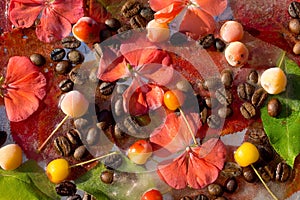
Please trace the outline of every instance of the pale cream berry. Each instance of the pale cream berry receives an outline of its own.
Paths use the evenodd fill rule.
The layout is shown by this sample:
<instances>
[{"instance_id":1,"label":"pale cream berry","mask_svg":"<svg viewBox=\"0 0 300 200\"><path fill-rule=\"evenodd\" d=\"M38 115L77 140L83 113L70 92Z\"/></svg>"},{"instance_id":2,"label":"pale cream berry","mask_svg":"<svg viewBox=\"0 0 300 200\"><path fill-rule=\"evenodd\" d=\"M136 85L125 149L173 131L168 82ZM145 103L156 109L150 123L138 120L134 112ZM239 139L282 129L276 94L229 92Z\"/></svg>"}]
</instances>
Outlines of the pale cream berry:
<instances>
[{"instance_id":1,"label":"pale cream berry","mask_svg":"<svg viewBox=\"0 0 300 200\"><path fill-rule=\"evenodd\" d=\"M241 40L243 38L244 32L243 27L239 22L235 21L226 21L222 26L220 30L220 35L222 39L226 42L232 42Z\"/></svg>"},{"instance_id":2,"label":"pale cream berry","mask_svg":"<svg viewBox=\"0 0 300 200\"><path fill-rule=\"evenodd\" d=\"M168 40L170 36L170 30L167 23L159 23L153 19L149 22L148 23L146 27L147 31L147 38L152 42L162 42Z\"/></svg>"},{"instance_id":3,"label":"pale cream berry","mask_svg":"<svg viewBox=\"0 0 300 200\"><path fill-rule=\"evenodd\" d=\"M283 70L278 67L273 67L275 68L270 68L264 71L261 76L261 85L265 90L267 92L270 94L278 94L284 91L285 91L287 83L287 79L285 74Z\"/></svg>"},{"instance_id":4,"label":"pale cream berry","mask_svg":"<svg viewBox=\"0 0 300 200\"><path fill-rule=\"evenodd\" d=\"M237 42L232 42L226 47L225 52L225 57L227 61L230 65L235 67L239 67L243 65L247 62L249 54L249 52L247 48L242 42L236 41Z\"/></svg>"},{"instance_id":5,"label":"pale cream berry","mask_svg":"<svg viewBox=\"0 0 300 200\"><path fill-rule=\"evenodd\" d=\"M22 163L22 150L19 145L15 144L9 144L5 146L3 146L0 150L0 165L2 169L7 170L13 170L19 167Z\"/></svg>"},{"instance_id":6,"label":"pale cream berry","mask_svg":"<svg viewBox=\"0 0 300 200\"><path fill-rule=\"evenodd\" d=\"M148 159L152 154L152 148L149 142L145 140L137 140L133 145L132 144L128 150L128 154L127 154L130 160L135 163L141 165L146 163Z\"/></svg>"}]
</instances>

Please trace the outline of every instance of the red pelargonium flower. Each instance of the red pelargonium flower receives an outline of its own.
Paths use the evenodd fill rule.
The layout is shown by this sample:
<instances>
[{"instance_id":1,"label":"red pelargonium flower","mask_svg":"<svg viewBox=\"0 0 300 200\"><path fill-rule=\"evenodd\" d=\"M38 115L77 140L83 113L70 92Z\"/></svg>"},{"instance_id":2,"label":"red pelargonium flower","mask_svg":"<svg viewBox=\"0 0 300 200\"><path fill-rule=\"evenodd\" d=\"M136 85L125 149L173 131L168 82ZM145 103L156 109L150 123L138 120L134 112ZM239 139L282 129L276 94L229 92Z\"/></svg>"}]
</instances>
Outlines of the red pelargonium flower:
<instances>
[{"instance_id":1,"label":"red pelargonium flower","mask_svg":"<svg viewBox=\"0 0 300 200\"><path fill-rule=\"evenodd\" d=\"M177 17L176 24L178 31L190 32L198 37L205 34L214 32L215 26L215 22L213 16L217 16L223 12L227 6L227 0L166 0L162 1L158 0L149 0L150 7L155 11L155 20L161 23L169 23Z\"/></svg>"},{"instance_id":2,"label":"red pelargonium flower","mask_svg":"<svg viewBox=\"0 0 300 200\"><path fill-rule=\"evenodd\" d=\"M46 94L46 79L43 74L39 70L39 68L32 64L29 58L25 57L15 56L10 58L7 66L6 77L4 81L0 86L0 93L4 98L4 102L7 114L9 120L15 122L21 121L27 119L31 115L38 109L39 105L39 101L43 99Z\"/></svg>"},{"instance_id":3,"label":"red pelargonium flower","mask_svg":"<svg viewBox=\"0 0 300 200\"><path fill-rule=\"evenodd\" d=\"M36 34L39 40L46 42L50 42L61 39L69 35L72 27L71 24L76 22L80 18L84 15L83 4L83 0L11 0L9 6L9 17L12 24L18 27L23 28L28 28L32 26L37 18L41 20L40 21L36 28Z\"/></svg>"}]
</instances>

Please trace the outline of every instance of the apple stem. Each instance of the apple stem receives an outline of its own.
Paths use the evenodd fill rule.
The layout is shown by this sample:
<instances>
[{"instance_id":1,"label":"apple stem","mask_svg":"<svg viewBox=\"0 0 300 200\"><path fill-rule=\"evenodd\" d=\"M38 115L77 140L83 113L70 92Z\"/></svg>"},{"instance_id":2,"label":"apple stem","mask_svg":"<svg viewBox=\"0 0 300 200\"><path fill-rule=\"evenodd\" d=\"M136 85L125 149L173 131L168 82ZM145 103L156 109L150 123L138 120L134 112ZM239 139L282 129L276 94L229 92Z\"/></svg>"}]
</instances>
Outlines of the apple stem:
<instances>
[{"instance_id":1,"label":"apple stem","mask_svg":"<svg viewBox=\"0 0 300 200\"><path fill-rule=\"evenodd\" d=\"M48 142L50 139L57 131L64 123L69 117L69 115L66 115L64 118L58 125L51 133L48 137L38 149L37 152L39 153L44 147Z\"/></svg>"},{"instance_id":2,"label":"apple stem","mask_svg":"<svg viewBox=\"0 0 300 200\"><path fill-rule=\"evenodd\" d=\"M274 200L278 200L278 198L274 195L270 189L266 184L258 172L255 167L251 164L251 166L258 177L266 189L273 198Z\"/></svg>"},{"instance_id":3,"label":"apple stem","mask_svg":"<svg viewBox=\"0 0 300 200\"><path fill-rule=\"evenodd\" d=\"M190 125L182 109L180 107L179 110L186 124L191 135L195 145L199 145L198 144L195 137Z\"/></svg>"},{"instance_id":4,"label":"apple stem","mask_svg":"<svg viewBox=\"0 0 300 200\"><path fill-rule=\"evenodd\" d=\"M75 164L69 167L71 168L79 166L93 162L112 155L119 153L117 152L111 152L111 153L97 157L90 160Z\"/></svg>"}]
</instances>

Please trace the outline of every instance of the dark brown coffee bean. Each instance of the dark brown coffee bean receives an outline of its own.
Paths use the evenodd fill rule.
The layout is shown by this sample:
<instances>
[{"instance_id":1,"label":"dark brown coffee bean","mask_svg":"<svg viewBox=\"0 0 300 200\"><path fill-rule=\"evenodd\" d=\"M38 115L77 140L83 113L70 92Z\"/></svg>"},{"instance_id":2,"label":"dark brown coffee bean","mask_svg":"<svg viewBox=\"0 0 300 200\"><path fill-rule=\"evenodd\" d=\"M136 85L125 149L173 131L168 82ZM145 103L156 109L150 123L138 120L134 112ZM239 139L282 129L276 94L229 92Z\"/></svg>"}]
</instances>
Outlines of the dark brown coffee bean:
<instances>
[{"instance_id":1,"label":"dark brown coffee bean","mask_svg":"<svg viewBox=\"0 0 300 200\"><path fill-rule=\"evenodd\" d=\"M245 117L243 118L250 119L256 115L256 111L254 106L251 104L247 102L246 102L242 104L240 108L240 110L241 114Z\"/></svg>"},{"instance_id":2,"label":"dark brown coffee bean","mask_svg":"<svg viewBox=\"0 0 300 200\"><path fill-rule=\"evenodd\" d=\"M249 83L253 84L257 84L258 82L258 78L259 78L258 74L256 70L252 70L248 75L247 79L249 82Z\"/></svg>"},{"instance_id":3,"label":"dark brown coffee bean","mask_svg":"<svg viewBox=\"0 0 300 200\"><path fill-rule=\"evenodd\" d=\"M50 58L54 61L60 61L65 57L66 53L64 49L60 48L55 48L57 49L53 49L50 54Z\"/></svg>"},{"instance_id":4,"label":"dark brown coffee bean","mask_svg":"<svg viewBox=\"0 0 300 200\"><path fill-rule=\"evenodd\" d=\"M257 177L253 169L249 166L248 167L244 167L242 171L243 176L246 181L250 183L252 183L256 181L257 179Z\"/></svg>"},{"instance_id":5,"label":"dark brown coffee bean","mask_svg":"<svg viewBox=\"0 0 300 200\"><path fill-rule=\"evenodd\" d=\"M240 176L242 173L242 169L237 163L233 162L226 162L224 168L223 166L223 170L221 172L222 176L227 177L227 178Z\"/></svg>"},{"instance_id":6,"label":"dark brown coffee bean","mask_svg":"<svg viewBox=\"0 0 300 200\"><path fill-rule=\"evenodd\" d=\"M151 8L147 7L142 9L141 8L140 15L144 18L145 18L147 22L148 22L154 19L154 12Z\"/></svg>"},{"instance_id":7,"label":"dark brown coffee bean","mask_svg":"<svg viewBox=\"0 0 300 200\"><path fill-rule=\"evenodd\" d=\"M68 139L64 136L60 136L56 138L55 138L54 142L54 146L59 154L62 156L69 156L72 150L71 147L71 145Z\"/></svg>"},{"instance_id":8,"label":"dark brown coffee bean","mask_svg":"<svg viewBox=\"0 0 300 200\"><path fill-rule=\"evenodd\" d=\"M118 38L125 40L130 38L131 37L133 32L131 30L131 26L127 25L123 25L122 27L117 30L118 36Z\"/></svg>"},{"instance_id":9,"label":"dark brown coffee bean","mask_svg":"<svg viewBox=\"0 0 300 200\"><path fill-rule=\"evenodd\" d=\"M37 66L43 66L46 62L46 61L45 57L40 54L36 53L35 53L31 55L30 54L30 59L33 64Z\"/></svg>"},{"instance_id":10,"label":"dark brown coffee bean","mask_svg":"<svg viewBox=\"0 0 300 200\"><path fill-rule=\"evenodd\" d=\"M69 61L73 64L79 64L83 62L84 61L84 57L83 54L82 54L77 50L70 50L72 51L68 52L67 57Z\"/></svg>"},{"instance_id":11,"label":"dark brown coffee bean","mask_svg":"<svg viewBox=\"0 0 300 200\"><path fill-rule=\"evenodd\" d=\"M209 198L203 194L199 194L201 195L197 195L195 198L195 200L209 200Z\"/></svg>"},{"instance_id":12,"label":"dark brown coffee bean","mask_svg":"<svg viewBox=\"0 0 300 200\"><path fill-rule=\"evenodd\" d=\"M129 116L124 119L124 123L123 124L125 129L123 130L127 133L133 135L137 135L139 134L139 130L138 132L140 126L138 124L134 117ZM140 137L142 134L146 134L144 133L140 133Z\"/></svg>"},{"instance_id":13,"label":"dark brown coffee bean","mask_svg":"<svg viewBox=\"0 0 300 200\"><path fill-rule=\"evenodd\" d=\"M275 155L274 150L270 144L266 144L262 145L257 145L257 148L259 152L260 156L260 158L261 162L266 163L267 163L273 160L273 159Z\"/></svg>"},{"instance_id":14,"label":"dark brown coffee bean","mask_svg":"<svg viewBox=\"0 0 300 200\"><path fill-rule=\"evenodd\" d=\"M114 178L114 172L111 170L106 170L102 172L100 176L101 181L106 184L111 184L113 182Z\"/></svg>"},{"instance_id":15,"label":"dark brown coffee bean","mask_svg":"<svg viewBox=\"0 0 300 200\"><path fill-rule=\"evenodd\" d=\"M180 198L180 200L192 200L192 198L187 196Z\"/></svg>"},{"instance_id":16,"label":"dark brown coffee bean","mask_svg":"<svg viewBox=\"0 0 300 200\"><path fill-rule=\"evenodd\" d=\"M280 114L282 107L282 106L280 102L277 98L272 98L268 103L267 108L268 114L272 117L276 117Z\"/></svg>"},{"instance_id":17,"label":"dark brown coffee bean","mask_svg":"<svg viewBox=\"0 0 300 200\"><path fill-rule=\"evenodd\" d=\"M237 189L238 185L237 180L233 177L229 178L225 181L224 185L224 189L225 187L226 192L232 193Z\"/></svg>"},{"instance_id":18,"label":"dark brown coffee bean","mask_svg":"<svg viewBox=\"0 0 300 200\"><path fill-rule=\"evenodd\" d=\"M186 44L188 41L187 36L184 34L180 32L176 32L173 34L172 35L169 40L170 40L170 43L174 46L180 46Z\"/></svg>"},{"instance_id":19,"label":"dark brown coffee bean","mask_svg":"<svg viewBox=\"0 0 300 200\"><path fill-rule=\"evenodd\" d=\"M229 107L222 107L218 109L218 115L222 118L226 118L230 116L231 116L232 112L232 109Z\"/></svg>"},{"instance_id":20,"label":"dark brown coffee bean","mask_svg":"<svg viewBox=\"0 0 300 200\"><path fill-rule=\"evenodd\" d=\"M251 100L251 102L255 107L260 108L264 103L268 96L268 93L262 88L260 88L256 90L253 94Z\"/></svg>"},{"instance_id":21,"label":"dark brown coffee bean","mask_svg":"<svg viewBox=\"0 0 300 200\"><path fill-rule=\"evenodd\" d=\"M70 129L66 134L66 136L71 143L71 144L76 145L80 145L82 143L80 138L80 134L78 130L76 129Z\"/></svg>"},{"instance_id":22,"label":"dark brown coffee bean","mask_svg":"<svg viewBox=\"0 0 300 200\"><path fill-rule=\"evenodd\" d=\"M5 143L7 139L7 135L6 131L0 131L0 147Z\"/></svg>"},{"instance_id":23,"label":"dark brown coffee bean","mask_svg":"<svg viewBox=\"0 0 300 200\"><path fill-rule=\"evenodd\" d=\"M210 115L207 119L207 123L209 127L214 129L219 128L221 124L221 120L220 117L219 117L216 115Z\"/></svg>"},{"instance_id":24,"label":"dark brown coffee bean","mask_svg":"<svg viewBox=\"0 0 300 200\"><path fill-rule=\"evenodd\" d=\"M106 26L111 30L116 31L121 27L121 25L120 21L114 18L109 18L111 19L106 19L105 22Z\"/></svg>"},{"instance_id":25,"label":"dark brown coffee bean","mask_svg":"<svg viewBox=\"0 0 300 200\"><path fill-rule=\"evenodd\" d=\"M115 169L119 168L122 164L123 163L123 159L121 155L119 154L113 154L109 156L108 156L102 160L102 162L106 167L111 169Z\"/></svg>"},{"instance_id":26,"label":"dark brown coffee bean","mask_svg":"<svg viewBox=\"0 0 300 200\"><path fill-rule=\"evenodd\" d=\"M201 46L205 49L207 49L214 45L215 43L215 38L213 34L209 34L203 37L198 41L200 46Z\"/></svg>"},{"instance_id":27,"label":"dark brown coffee bean","mask_svg":"<svg viewBox=\"0 0 300 200\"><path fill-rule=\"evenodd\" d=\"M122 139L126 137L127 136L125 132L120 128L120 124L118 122L114 127L114 135L116 138L117 139Z\"/></svg>"},{"instance_id":28,"label":"dark brown coffee bean","mask_svg":"<svg viewBox=\"0 0 300 200\"><path fill-rule=\"evenodd\" d=\"M250 142L258 145L263 145L267 143L268 142L268 138L266 134L263 129L264 128L249 128L247 132L247 133L249 136L249 138Z\"/></svg>"},{"instance_id":29,"label":"dark brown coffee bean","mask_svg":"<svg viewBox=\"0 0 300 200\"><path fill-rule=\"evenodd\" d=\"M95 197L94 197L91 195L85 192L83 198L83 200L96 200Z\"/></svg>"},{"instance_id":30,"label":"dark brown coffee bean","mask_svg":"<svg viewBox=\"0 0 300 200\"><path fill-rule=\"evenodd\" d=\"M64 181L56 185L55 189L57 194L61 196L70 196L75 194L77 190L76 186L73 182L69 181Z\"/></svg>"},{"instance_id":31,"label":"dark brown coffee bean","mask_svg":"<svg viewBox=\"0 0 300 200\"><path fill-rule=\"evenodd\" d=\"M75 49L79 47L80 47L81 43L79 40L78 40L73 36L70 36L63 38L61 42L63 47L69 49Z\"/></svg>"},{"instance_id":32,"label":"dark brown coffee bean","mask_svg":"<svg viewBox=\"0 0 300 200\"><path fill-rule=\"evenodd\" d=\"M88 78L88 74L87 76L86 71L83 70L79 67L75 67L77 68L73 68L69 74L69 78L75 83L73 84L80 85L81 85L85 83Z\"/></svg>"},{"instance_id":33,"label":"dark brown coffee bean","mask_svg":"<svg viewBox=\"0 0 300 200\"><path fill-rule=\"evenodd\" d=\"M67 74L71 71L73 67L71 63L72 62L66 61L68 60L65 60L58 62L55 67L55 72L58 74L63 74L61 75Z\"/></svg>"},{"instance_id":34,"label":"dark brown coffee bean","mask_svg":"<svg viewBox=\"0 0 300 200\"><path fill-rule=\"evenodd\" d=\"M114 112L116 116L122 116L124 113L123 103L123 99L122 98L118 98L120 99L117 99L114 105Z\"/></svg>"},{"instance_id":35,"label":"dark brown coffee bean","mask_svg":"<svg viewBox=\"0 0 300 200\"><path fill-rule=\"evenodd\" d=\"M94 49L95 55L98 61L99 60L101 59L103 55L103 51L102 47L100 43L96 43L93 45Z\"/></svg>"},{"instance_id":36,"label":"dark brown coffee bean","mask_svg":"<svg viewBox=\"0 0 300 200\"><path fill-rule=\"evenodd\" d=\"M147 23L147 22L143 17L139 15L136 15L130 18L130 24L133 29L144 28L146 27Z\"/></svg>"},{"instance_id":37,"label":"dark brown coffee bean","mask_svg":"<svg viewBox=\"0 0 300 200\"><path fill-rule=\"evenodd\" d=\"M237 93L240 99L245 100L251 100L251 98L255 90L255 87L252 85L248 83L242 83L238 85L237 89Z\"/></svg>"},{"instance_id":38,"label":"dark brown coffee bean","mask_svg":"<svg viewBox=\"0 0 300 200\"><path fill-rule=\"evenodd\" d=\"M66 200L82 200L81 196L78 194L74 194L76 195L69 196Z\"/></svg>"},{"instance_id":39,"label":"dark brown coffee bean","mask_svg":"<svg viewBox=\"0 0 300 200\"><path fill-rule=\"evenodd\" d=\"M104 29L100 31L100 37L101 41L105 41L106 40L112 36L112 32L108 29Z\"/></svg>"},{"instance_id":40,"label":"dark brown coffee bean","mask_svg":"<svg viewBox=\"0 0 300 200\"><path fill-rule=\"evenodd\" d=\"M207 190L208 188L208 192L210 195L217 196L222 196L222 195L224 192L222 186L218 184L213 184L215 183L208 185Z\"/></svg>"},{"instance_id":41,"label":"dark brown coffee bean","mask_svg":"<svg viewBox=\"0 0 300 200\"><path fill-rule=\"evenodd\" d=\"M218 89L215 93L215 95L217 99L222 105L226 105L227 106L231 104L233 100L233 97L231 91L226 89Z\"/></svg>"},{"instance_id":42,"label":"dark brown coffee bean","mask_svg":"<svg viewBox=\"0 0 300 200\"><path fill-rule=\"evenodd\" d=\"M267 172L265 171L263 167L259 167L258 170L259 173L261 177L265 182L269 182L271 179L271 178Z\"/></svg>"},{"instance_id":43,"label":"dark brown coffee bean","mask_svg":"<svg viewBox=\"0 0 300 200\"><path fill-rule=\"evenodd\" d=\"M100 82L99 90L101 94L106 96L111 95L113 91L116 84L113 82L102 82L101 84Z\"/></svg>"},{"instance_id":44,"label":"dark brown coffee bean","mask_svg":"<svg viewBox=\"0 0 300 200\"><path fill-rule=\"evenodd\" d=\"M300 2L299 2L294 1L290 3L288 9L288 13L289 13L291 17L296 18L300 18Z\"/></svg>"},{"instance_id":45,"label":"dark brown coffee bean","mask_svg":"<svg viewBox=\"0 0 300 200\"><path fill-rule=\"evenodd\" d=\"M215 91L216 90L221 87L222 84L219 77L211 77L206 80L205 81L203 85L204 89L211 90Z\"/></svg>"},{"instance_id":46,"label":"dark brown coffee bean","mask_svg":"<svg viewBox=\"0 0 300 200\"><path fill-rule=\"evenodd\" d=\"M83 145L78 147L77 147L74 152L73 157L77 160L82 160L84 158L87 153L86 147Z\"/></svg>"},{"instance_id":47,"label":"dark brown coffee bean","mask_svg":"<svg viewBox=\"0 0 300 200\"><path fill-rule=\"evenodd\" d=\"M61 81L58 86L59 86L60 90L63 92L68 92L73 90L74 84L70 79L65 79Z\"/></svg>"},{"instance_id":48,"label":"dark brown coffee bean","mask_svg":"<svg viewBox=\"0 0 300 200\"><path fill-rule=\"evenodd\" d=\"M90 128L87 133L86 140L86 141L88 145L92 145L98 142L99 136L98 128L92 127L94 128Z\"/></svg>"},{"instance_id":49,"label":"dark brown coffee bean","mask_svg":"<svg viewBox=\"0 0 300 200\"><path fill-rule=\"evenodd\" d=\"M290 175L291 170L289 166L286 163L282 162L281 162L277 164L276 170L275 177L277 181L283 182L287 181Z\"/></svg>"},{"instance_id":50,"label":"dark brown coffee bean","mask_svg":"<svg viewBox=\"0 0 300 200\"><path fill-rule=\"evenodd\" d=\"M218 50L216 51L223 52L225 50L226 46L225 42L220 39L221 38L216 38L215 40L215 44L214 44L216 49Z\"/></svg>"},{"instance_id":51,"label":"dark brown coffee bean","mask_svg":"<svg viewBox=\"0 0 300 200\"><path fill-rule=\"evenodd\" d=\"M142 4L140 2L133 0L129 0L131 1L128 1L123 5L121 9L121 14L122 12L123 16L129 18L133 16L138 14L142 7Z\"/></svg>"},{"instance_id":52,"label":"dark brown coffee bean","mask_svg":"<svg viewBox=\"0 0 300 200\"><path fill-rule=\"evenodd\" d=\"M207 120L208 114L208 112L207 108L203 108L203 109L200 113L200 119L203 124L205 124Z\"/></svg>"},{"instance_id":53,"label":"dark brown coffee bean","mask_svg":"<svg viewBox=\"0 0 300 200\"><path fill-rule=\"evenodd\" d=\"M81 118L76 119L74 121L74 127L75 125L76 129L81 130L83 130L87 128L89 124L89 121L87 119Z\"/></svg>"},{"instance_id":54,"label":"dark brown coffee bean","mask_svg":"<svg viewBox=\"0 0 300 200\"><path fill-rule=\"evenodd\" d=\"M212 109L216 107L217 105L218 107L218 100L217 99L212 97L211 98L207 97L209 98L205 98L205 103L208 108Z\"/></svg>"},{"instance_id":55,"label":"dark brown coffee bean","mask_svg":"<svg viewBox=\"0 0 300 200\"><path fill-rule=\"evenodd\" d=\"M231 70L226 70L228 69L224 70L221 72L221 81L226 88L230 88L232 84L233 81L233 77L232 72Z\"/></svg>"},{"instance_id":56,"label":"dark brown coffee bean","mask_svg":"<svg viewBox=\"0 0 300 200\"><path fill-rule=\"evenodd\" d=\"M102 111L95 113L97 114L97 118L98 122L104 122L106 123L102 125L104 125L102 130L106 130L104 129L108 128L108 126L114 123L114 118L113 120L112 112L110 110L105 109L101 110Z\"/></svg>"}]
</instances>

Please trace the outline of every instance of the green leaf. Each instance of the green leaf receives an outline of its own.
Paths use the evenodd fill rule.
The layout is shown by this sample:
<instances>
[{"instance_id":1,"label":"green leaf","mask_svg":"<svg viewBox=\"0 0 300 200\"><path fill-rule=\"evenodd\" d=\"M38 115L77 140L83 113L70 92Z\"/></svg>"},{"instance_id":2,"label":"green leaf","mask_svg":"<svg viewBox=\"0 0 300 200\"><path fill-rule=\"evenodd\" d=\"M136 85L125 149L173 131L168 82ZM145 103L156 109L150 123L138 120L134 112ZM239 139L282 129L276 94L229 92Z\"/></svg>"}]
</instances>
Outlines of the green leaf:
<instances>
[{"instance_id":1,"label":"green leaf","mask_svg":"<svg viewBox=\"0 0 300 200\"><path fill-rule=\"evenodd\" d=\"M286 160L287 164L293 167L295 159L300 152L300 136L299 132L300 128L300 68L296 63L289 59L285 57L282 61L279 67L284 70L287 76L288 81L286 91L282 93L277 95L272 95L269 99L274 97L278 98L282 105L282 111L278 117L274 118L269 116L267 112L267 105L261 109L261 116L263 123L265 131L269 138L272 145L282 158Z\"/></svg>"},{"instance_id":2,"label":"green leaf","mask_svg":"<svg viewBox=\"0 0 300 200\"><path fill-rule=\"evenodd\" d=\"M35 161L29 160L21 165L18 169L11 171L0 170L0 188L1 198L6 199L24 199L37 200L44 199L42 200L53 199L58 199L60 198L57 194L55 190L55 185L50 182L47 177L44 171Z\"/></svg>"}]
</instances>

